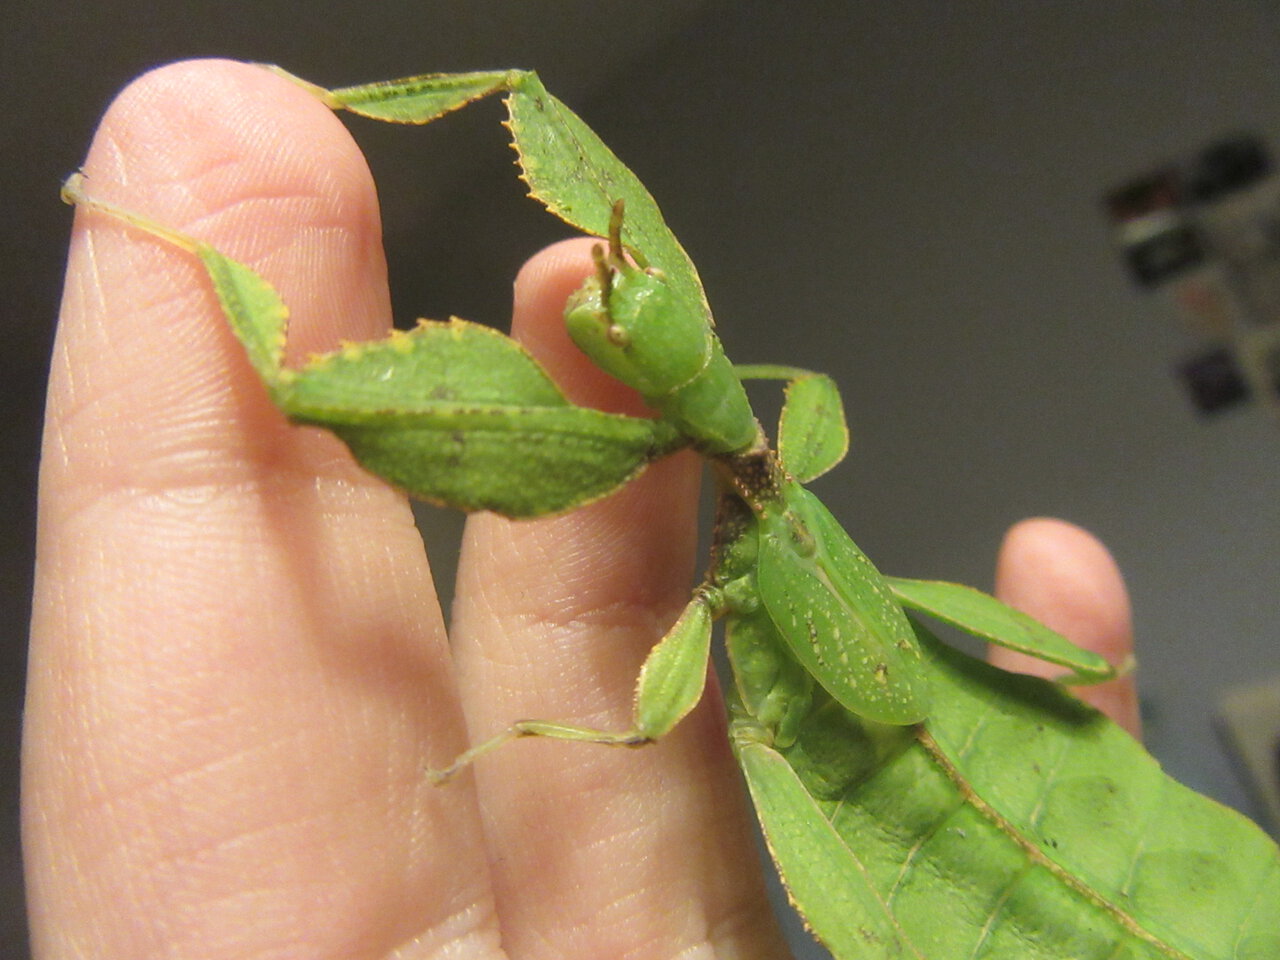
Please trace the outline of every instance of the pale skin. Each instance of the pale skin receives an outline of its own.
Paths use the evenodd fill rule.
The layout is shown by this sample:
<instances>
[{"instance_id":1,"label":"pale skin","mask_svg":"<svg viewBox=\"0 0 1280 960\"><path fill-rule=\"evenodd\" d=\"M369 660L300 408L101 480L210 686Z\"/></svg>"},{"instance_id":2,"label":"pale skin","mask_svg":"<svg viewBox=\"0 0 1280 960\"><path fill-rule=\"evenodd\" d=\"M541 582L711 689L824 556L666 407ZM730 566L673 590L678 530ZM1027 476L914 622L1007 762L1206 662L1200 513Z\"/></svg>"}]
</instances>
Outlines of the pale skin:
<instances>
[{"instance_id":1,"label":"pale skin","mask_svg":"<svg viewBox=\"0 0 1280 960\"><path fill-rule=\"evenodd\" d=\"M237 345L191 257L99 214L78 212L52 372L42 473L38 564L24 753L24 836L35 956L254 958L749 958L787 955L763 897L747 806L714 694L659 744L638 750L531 740L494 752L446 787L432 787L423 772L519 717L555 717L615 730L628 726L633 678L644 655L686 603L694 574L697 457L670 457L612 497L554 519L514 522L479 514L468 521L450 648L421 544L404 498L358 468L332 436L284 423ZM204 239L271 279L293 311L291 356L380 335L391 324L376 202L366 165L340 121L301 88L245 64L178 63L142 78L117 99L96 136L84 170L105 198ZM1116 565L1093 537L1059 520L1017 524L1000 550L997 593L1116 663L1132 646L1127 601ZM561 243L535 256L516 280L513 329L578 402L639 413L636 397L595 369L564 335L563 302L591 268L589 240ZM1132 731L1138 729L1131 681L1080 690Z\"/></svg>"}]
</instances>

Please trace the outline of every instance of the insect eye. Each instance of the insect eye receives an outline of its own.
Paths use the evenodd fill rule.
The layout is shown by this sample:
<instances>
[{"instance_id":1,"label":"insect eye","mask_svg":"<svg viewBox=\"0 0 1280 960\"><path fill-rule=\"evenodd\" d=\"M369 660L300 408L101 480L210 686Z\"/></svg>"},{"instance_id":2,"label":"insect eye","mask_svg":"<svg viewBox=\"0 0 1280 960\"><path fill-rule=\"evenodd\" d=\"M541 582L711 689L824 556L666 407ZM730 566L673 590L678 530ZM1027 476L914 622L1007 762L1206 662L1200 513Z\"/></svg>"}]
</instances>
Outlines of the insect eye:
<instances>
[{"instance_id":1,"label":"insect eye","mask_svg":"<svg viewBox=\"0 0 1280 960\"><path fill-rule=\"evenodd\" d=\"M610 343L618 347L626 347L630 342L630 338L626 330L621 326L617 324L610 324L606 331L606 336Z\"/></svg>"}]
</instances>

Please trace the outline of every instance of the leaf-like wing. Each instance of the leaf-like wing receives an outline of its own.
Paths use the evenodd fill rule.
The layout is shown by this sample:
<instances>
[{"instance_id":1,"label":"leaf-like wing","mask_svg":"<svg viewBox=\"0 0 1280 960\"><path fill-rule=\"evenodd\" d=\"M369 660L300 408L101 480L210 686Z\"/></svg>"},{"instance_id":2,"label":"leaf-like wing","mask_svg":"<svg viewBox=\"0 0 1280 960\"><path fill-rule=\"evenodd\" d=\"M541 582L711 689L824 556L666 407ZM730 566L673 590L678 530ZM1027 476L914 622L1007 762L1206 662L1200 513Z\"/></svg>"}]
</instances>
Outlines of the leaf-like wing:
<instances>
[{"instance_id":1,"label":"leaf-like wing","mask_svg":"<svg viewBox=\"0 0 1280 960\"><path fill-rule=\"evenodd\" d=\"M858 859L911 947L928 960L970 959L1072 960L1263 960L1280 956L1280 850L1250 821L1173 781L1127 733L1050 682L1005 673L941 644L920 630L933 681L930 718L916 729L885 728L859 720L830 700L815 710L793 745L780 751L813 798L823 820ZM869 948L846 956L862 960L898 955Z\"/></svg>"},{"instance_id":2,"label":"leaf-like wing","mask_svg":"<svg viewBox=\"0 0 1280 960\"><path fill-rule=\"evenodd\" d=\"M759 518L759 551L757 582L763 604L793 653L809 673L843 705L863 716L887 723L908 724L922 720L928 711L929 685L910 624L878 571L814 495L795 483L786 485L783 500L765 505Z\"/></svg>"}]
</instances>

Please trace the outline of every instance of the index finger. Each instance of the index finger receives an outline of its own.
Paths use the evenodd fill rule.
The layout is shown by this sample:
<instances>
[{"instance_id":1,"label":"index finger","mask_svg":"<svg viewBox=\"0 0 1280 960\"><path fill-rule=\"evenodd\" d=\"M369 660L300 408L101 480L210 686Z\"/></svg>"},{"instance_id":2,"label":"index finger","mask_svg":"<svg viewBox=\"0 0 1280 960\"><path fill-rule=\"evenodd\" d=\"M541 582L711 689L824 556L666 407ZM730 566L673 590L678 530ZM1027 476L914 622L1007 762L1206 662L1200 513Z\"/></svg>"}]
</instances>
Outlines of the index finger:
<instances>
[{"instance_id":1,"label":"index finger","mask_svg":"<svg viewBox=\"0 0 1280 960\"><path fill-rule=\"evenodd\" d=\"M192 257L98 213L77 215L49 391L24 752L24 829L33 936L37 952L62 955L242 957L280 951L310 956L431 954L493 930L488 874L471 790L431 790L422 774L428 755L458 750L464 741L441 620L422 546L403 498L361 471L331 436L288 425L273 407L221 315L206 278ZM295 351L379 335L390 323L374 193L363 160L339 121L301 89L258 68L221 61L163 67L136 82L112 105L85 163L88 191L212 243L276 283L297 322Z\"/></svg>"}]
</instances>

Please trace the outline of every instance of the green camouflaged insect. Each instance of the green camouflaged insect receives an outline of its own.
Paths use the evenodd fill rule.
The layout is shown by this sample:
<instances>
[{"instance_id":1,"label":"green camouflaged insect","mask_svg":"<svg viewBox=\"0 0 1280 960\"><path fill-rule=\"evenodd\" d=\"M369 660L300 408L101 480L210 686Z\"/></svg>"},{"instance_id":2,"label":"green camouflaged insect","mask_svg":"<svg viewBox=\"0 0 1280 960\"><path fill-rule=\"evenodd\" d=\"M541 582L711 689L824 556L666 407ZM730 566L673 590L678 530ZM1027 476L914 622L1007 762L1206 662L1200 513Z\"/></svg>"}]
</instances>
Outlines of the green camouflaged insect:
<instances>
[{"instance_id":1,"label":"green camouflaged insect","mask_svg":"<svg viewBox=\"0 0 1280 960\"><path fill-rule=\"evenodd\" d=\"M642 184L530 71L430 75L331 91L303 83L332 107L387 121L423 124L487 95L505 91L513 138L531 194L568 223L606 240L595 252L596 270L566 305L571 338L600 368L639 391L660 417L634 418L573 406L523 347L500 333L464 321L428 322L379 342L350 346L293 370L282 366L286 310L266 281L206 245L86 196L76 177L63 190L68 200L118 216L190 250L202 260L232 327L279 408L293 421L327 427L343 439L363 466L416 496L465 509L528 517L564 511L610 493L658 458L690 445L710 461L720 491L712 563L681 617L648 655L638 679L633 728L615 733L557 721L521 721L431 775L440 781L508 739L533 735L631 746L660 738L702 697L714 620L723 619L733 679L727 692L732 741L774 859L796 907L837 960L924 958L1277 960L1280 956L1280 851L1249 821L1176 783L1124 732L1050 682L1007 674L941 644L903 611L923 611L974 635L1063 666L1069 683L1099 682L1115 675L1104 661L992 598L956 584L884 578L804 485L844 459L848 440L839 393L829 377L788 367L731 365L720 345L696 271ZM753 415L741 382L749 377L788 380L775 454Z\"/></svg>"}]
</instances>

